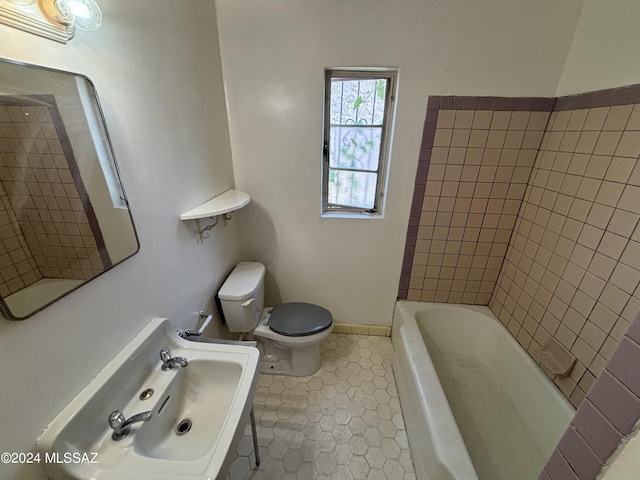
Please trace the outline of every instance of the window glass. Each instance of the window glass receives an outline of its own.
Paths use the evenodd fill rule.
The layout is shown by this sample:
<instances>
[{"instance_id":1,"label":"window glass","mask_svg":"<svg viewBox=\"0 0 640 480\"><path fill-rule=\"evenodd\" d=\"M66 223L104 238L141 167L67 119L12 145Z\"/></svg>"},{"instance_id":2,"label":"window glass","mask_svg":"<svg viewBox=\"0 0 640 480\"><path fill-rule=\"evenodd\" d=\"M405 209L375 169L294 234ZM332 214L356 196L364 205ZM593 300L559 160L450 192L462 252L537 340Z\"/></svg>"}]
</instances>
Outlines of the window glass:
<instances>
[{"instance_id":1,"label":"window glass","mask_svg":"<svg viewBox=\"0 0 640 480\"><path fill-rule=\"evenodd\" d=\"M387 161L389 124L391 113L392 90L396 73L391 71L334 71L328 70L326 80L324 151L323 201L323 212L381 213L385 169Z\"/></svg>"}]
</instances>

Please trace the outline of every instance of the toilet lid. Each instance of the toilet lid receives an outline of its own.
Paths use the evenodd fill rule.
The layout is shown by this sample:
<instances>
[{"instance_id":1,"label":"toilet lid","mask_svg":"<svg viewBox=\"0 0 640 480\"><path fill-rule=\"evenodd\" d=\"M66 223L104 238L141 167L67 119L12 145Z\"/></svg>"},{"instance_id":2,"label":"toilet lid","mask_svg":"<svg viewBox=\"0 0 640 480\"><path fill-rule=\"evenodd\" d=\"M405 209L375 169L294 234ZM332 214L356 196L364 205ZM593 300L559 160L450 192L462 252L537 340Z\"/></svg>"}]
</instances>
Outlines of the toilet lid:
<instances>
[{"instance_id":1,"label":"toilet lid","mask_svg":"<svg viewBox=\"0 0 640 480\"><path fill-rule=\"evenodd\" d=\"M305 303L293 302L274 306L269 321L269 326L271 330L279 334L287 336L306 336L315 334L325 330L331 326L332 322L332 314L326 309L316 305Z\"/></svg>"}]
</instances>

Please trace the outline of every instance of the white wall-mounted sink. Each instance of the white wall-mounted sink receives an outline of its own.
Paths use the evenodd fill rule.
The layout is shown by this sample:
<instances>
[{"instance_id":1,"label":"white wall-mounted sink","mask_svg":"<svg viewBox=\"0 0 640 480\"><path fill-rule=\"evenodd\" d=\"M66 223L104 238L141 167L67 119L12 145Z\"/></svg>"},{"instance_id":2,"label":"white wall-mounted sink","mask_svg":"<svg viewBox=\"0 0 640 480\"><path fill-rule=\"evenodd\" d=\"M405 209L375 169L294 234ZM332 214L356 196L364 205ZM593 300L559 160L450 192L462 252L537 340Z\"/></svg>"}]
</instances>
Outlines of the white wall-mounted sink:
<instances>
[{"instance_id":1,"label":"white wall-mounted sink","mask_svg":"<svg viewBox=\"0 0 640 480\"><path fill-rule=\"evenodd\" d=\"M257 380L258 350L250 346L217 344L185 341L176 334L168 320L159 318L151 321L50 424L36 442L42 457L61 461L41 461L52 480L74 479L203 480L225 478L250 411ZM147 422L135 423L126 437L117 441L112 439L113 430L108 425L108 415L115 410L121 410L127 418L142 412L151 411L151 417ZM185 357L189 362L187 366L164 371L158 352L168 346L173 357ZM153 395L142 400L141 393L153 388Z\"/></svg>"}]
</instances>

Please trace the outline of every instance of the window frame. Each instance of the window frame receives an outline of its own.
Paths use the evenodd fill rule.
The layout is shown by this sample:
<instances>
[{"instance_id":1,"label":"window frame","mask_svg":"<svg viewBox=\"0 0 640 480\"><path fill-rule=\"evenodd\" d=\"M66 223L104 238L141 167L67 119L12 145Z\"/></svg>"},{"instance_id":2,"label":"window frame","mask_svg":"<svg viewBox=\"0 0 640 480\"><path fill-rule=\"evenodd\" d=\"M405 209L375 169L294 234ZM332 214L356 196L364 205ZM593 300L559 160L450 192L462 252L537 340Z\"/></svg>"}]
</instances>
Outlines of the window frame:
<instances>
[{"instance_id":1,"label":"window frame","mask_svg":"<svg viewBox=\"0 0 640 480\"><path fill-rule=\"evenodd\" d=\"M322 216L340 216L344 214L350 216L368 216L379 217L383 215L387 181L387 174L390 157L390 148L398 71L397 69L383 68L326 68L325 73L324 106L323 114L322 173L322 203L321 212ZM377 174L374 204L372 208L367 208L330 203L328 198L329 184L330 160L331 100L331 79L358 80L386 79L386 88L384 112L381 130L380 150L378 160L378 167L376 171L355 169L354 171L362 171L373 172Z\"/></svg>"}]
</instances>

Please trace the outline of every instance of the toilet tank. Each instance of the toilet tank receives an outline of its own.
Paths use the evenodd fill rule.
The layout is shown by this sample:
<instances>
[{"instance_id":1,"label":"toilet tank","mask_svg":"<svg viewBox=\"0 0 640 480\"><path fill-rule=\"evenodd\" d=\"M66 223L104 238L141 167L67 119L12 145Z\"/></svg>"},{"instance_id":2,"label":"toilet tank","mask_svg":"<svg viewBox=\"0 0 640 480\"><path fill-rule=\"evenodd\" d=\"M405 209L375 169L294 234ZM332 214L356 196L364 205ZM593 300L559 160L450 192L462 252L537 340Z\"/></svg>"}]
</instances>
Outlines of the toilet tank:
<instances>
[{"instance_id":1,"label":"toilet tank","mask_svg":"<svg viewBox=\"0 0 640 480\"><path fill-rule=\"evenodd\" d=\"M265 267L259 262L241 262L234 269L223 284L218 293L227 325L231 332L250 332L257 326L262 314L264 299L264 285Z\"/></svg>"}]
</instances>

